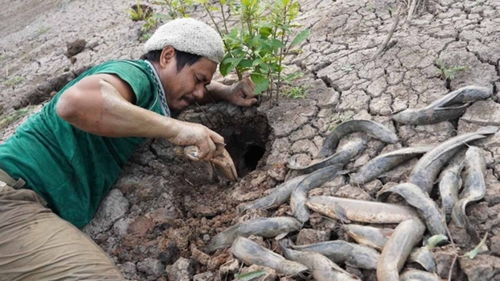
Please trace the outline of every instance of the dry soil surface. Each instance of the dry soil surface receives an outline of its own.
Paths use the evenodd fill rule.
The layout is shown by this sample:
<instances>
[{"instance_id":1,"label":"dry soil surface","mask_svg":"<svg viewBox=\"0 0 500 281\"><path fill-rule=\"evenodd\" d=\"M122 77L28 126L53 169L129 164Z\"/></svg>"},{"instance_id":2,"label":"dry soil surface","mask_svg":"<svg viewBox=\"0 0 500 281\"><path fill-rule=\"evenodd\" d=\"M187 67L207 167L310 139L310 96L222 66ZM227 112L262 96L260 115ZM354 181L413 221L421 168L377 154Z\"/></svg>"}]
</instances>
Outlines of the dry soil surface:
<instances>
[{"instance_id":1,"label":"dry soil surface","mask_svg":"<svg viewBox=\"0 0 500 281\"><path fill-rule=\"evenodd\" d=\"M253 270L232 257L227 248L210 255L202 251L215 234L238 222L261 216L290 215L290 209L287 203L275 209L242 214L235 211L238 204L258 198L293 174L286 168L287 163L307 164L316 156L329 129L343 121L353 119L368 119L380 122L395 132L401 141L391 145L370 139L367 150L347 166L353 171L375 156L401 147L439 143L459 134L472 131L484 125L500 126L500 3L494 0L464 1L422 1L410 20L404 12L388 46L377 57L373 57L391 29L394 19L393 14L400 1L360 1L300 0L302 13L298 22L312 31L302 48L304 52L287 57L288 71L302 71L306 74L296 82L308 93L304 99L281 98L277 106L263 98L258 107L243 109L223 104L193 108L182 114L179 118L203 123L224 135L242 176L238 182L231 183L217 177L210 165L189 162L177 157L168 143L158 140L150 141L137 152L92 222L84 230L107 251L129 280L231 280L235 273ZM109 59L137 59L142 53L139 38L140 24L128 19L126 11L135 1L112 0L2 1L0 32L0 103L4 117L16 110L44 102L65 83L86 68ZM485 140L475 144L482 147L487 164L487 192L483 200L471 204L466 210L475 228L470 232L449 223L450 229L460 255L472 249L486 233L488 250L473 259L460 256L454 263L455 253L448 245L433 250L438 273L444 280L452 272L452 280L500 280L500 132ZM391 119L392 114L411 108L422 107L453 90L472 84L488 87L494 92L491 98L471 104L461 118L430 125L401 125ZM375 194L382 187L406 181L416 160L412 160L387 173L382 177L360 186L349 184L349 174L342 175L311 193L375 201ZM314 214L302 231L289 235L296 243L346 238L338 222ZM366 280L375 280L374 270L361 270L346 265L347 270ZM81 38L86 42L75 56L68 54L67 44ZM271 239L260 242L276 250L276 242ZM2 140L12 133L12 126L2 132ZM430 195L439 204L439 195L435 192ZM272 272L268 280L274 280L276 274Z\"/></svg>"}]
</instances>

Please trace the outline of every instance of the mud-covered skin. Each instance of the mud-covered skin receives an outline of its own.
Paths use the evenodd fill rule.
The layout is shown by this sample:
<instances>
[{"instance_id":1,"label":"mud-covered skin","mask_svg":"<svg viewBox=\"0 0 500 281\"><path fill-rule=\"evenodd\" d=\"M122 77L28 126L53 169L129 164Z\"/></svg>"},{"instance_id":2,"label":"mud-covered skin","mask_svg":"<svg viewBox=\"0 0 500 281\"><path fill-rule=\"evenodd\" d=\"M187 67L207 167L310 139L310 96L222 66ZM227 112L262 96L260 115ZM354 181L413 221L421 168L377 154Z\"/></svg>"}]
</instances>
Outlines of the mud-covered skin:
<instances>
[{"instance_id":1,"label":"mud-covered skin","mask_svg":"<svg viewBox=\"0 0 500 281\"><path fill-rule=\"evenodd\" d=\"M293 191L298 185L307 175L301 175L285 182L274 188L272 192L266 196L250 202L242 204L238 207L239 211L243 211L251 209L266 209L278 206L287 201Z\"/></svg>"},{"instance_id":2,"label":"mud-covered skin","mask_svg":"<svg viewBox=\"0 0 500 281\"><path fill-rule=\"evenodd\" d=\"M227 150L221 144L217 143L217 149L221 153L216 157L211 158L209 161L215 165L215 167L219 173L228 179L235 182L238 178L238 176L234 162ZM199 161L199 154L200 154L198 146L187 146L185 147L176 147L175 152L179 155L187 157L187 158L195 161Z\"/></svg>"},{"instance_id":3,"label":"mud-covered skin","mask_svg":"<svg viewBox=\"0 0 500 281\"><path fill-rule=\"evenodd\" d=\"M385 245L378 261L376 273L378 280L391 281L399 281L399 272L405 263L413 248L422 238L425 228L424 224L417 218L406 220L400 223L396 228L390 238Z\"/></svg>"},{"instance_id":4,"label":"mud-covered skin","mask_svg":"<svg viewBox=\"0 0 500 281\"><path fill-rule=\"evenodd\" d=\"M477 86L466 86L451 92L427 106L420 109L408 109L393 115L393 119L399 123L417 125L432 124L457 118L463 114L470 103L478 100L485 99L491 96L492 91L488 88Z\"/></svg>"},{"instance_id":5,"label":"mud-covered skin","mask_svg":"<svg viewBox=\"0 0 500 281\"><path fill-rule=\"evenodd\" d=\"M471 202L480 200L485 196L486 190L485 174L486 166L484 156L481 149L472 145L468 149L465 155L464 165L465 165L464 189L460 195L460 199L453 208L451 217L457 226L463 227L468 223L468 219L466 215L466 206Z\"/></svg>"},{"instance_id":6,"label":"mud-covered skin","mask_svg":"<svg viewBox=\"0 0 500 281\"><path fill-rule=\"evenodd\" d=\"M411 262L417 263L423 267L426 271L431 272L435 272L436 270L436 265L434 257L431 252L427 246L422 246L424 247L417 248L413 250L409 257L408 261Z\"/></svg>"},{"instance_id":7,"label":"mud-covered skin","mask_svg":"<svg viewBox=\"0 0 500 281\"><path fill-rule=\"evenodd\" d=\"M298 262L307 266L312 273L314 280L323 281L328 281L332 280L341 281L359 281L360 279L350 274L344 270L334 262L325 256L317 252L299 251L283 247L284 256L289 259Z\"/></svg>"},{"instance_id":8,"label":"mud-covered skin","mask_svg":"<svg viewBox=\"0 0 500 281\"><path fill-rule=\"evenodd\" d=\"M442 171L440 175L439 186L439 190L441 201L441 208L446 216L450 215L454 206L458 200L458 193L462 185L462 179L461 174L463 167L463 156L461 153L457 153L456 157L452 160L450 164Z\"/></svg>"},{"instance_id":9,"label":"mud-covered skin","mask_svg":"<svg viewBox=\"0 0 500 281\"><path fill-rule=\"evenodd\" d=\"M366 148L366 140L361 138L356 138L344 146L338 151L334 154L326 158L319 160L313 160L313 162L307 166L301 167L289 164L287 167L293 170L296 170L304 174L309 173L321 168L339 163L346 163L355 156L357 155Z\"/></svg>"},{"instance_id":10,"label":"mud-covered skin","mask_svg":"<svg viewBox=\"0 0 500 281\"><path fill-rule=\"evenodd\" d=\"M392 234L394 229L384 228L379 228L370 226L353 224L344 225L344 229L349 236L358 243L381 251L387 241Z\"/></svg>"},{"instance_id":11,"label":"mud-covered skin","mask_svg":"<svg viewBox=\"0 0 500 281\"><path fill-rule=\"evenodd\" d=\"M313 196L306 202L306 206L314 211L335 219L346 219L358 222L371 223L399 223L402 221L418 217L417 213L412 208L394 204L370 201L349 199L329 196Z\"/></svg>"},{"instance_id":12,"label":"mud-covered skin","mask_svg":"<svg viewBox=\"0 0 500 281\"><path fill-rule=\"evenodd\" d=\"M261 236L267 238L271 238L281 234L299 230L303 226L300 222L291 217L273 217L271 218L260 218L251 220L237 224L220 233L213 237L207 247L207 252L212 252L218 249L229 247L238 236L249 237L247 236L254 235Z\"/></svg>"},{"instance_id":13,"label":"mud-covered skin","mask_svg":"<svg viewBox=\"0 0 500 281\"><path fill-rule=\"evenodd\" d=\"M250 265L254 264L261 265L274 269L280 273L290 276L294 276L300 273L307 271L308 268L303 264L285 259L284 257L273 252L244 237L239 237L232 243L231 252L237 258Z\"/></svg>"},{"instance_id":14,"label":"mud-covered skin","mask_svg":"<svg viewBox=\"0 0 500 281\"><path fill-rule=\"evenodd\" d=\"M424 146L420 147L412 147L404 148L389 152L378 156L374 158L361 167L358 172L351 176L351 184L363 184L370 181L374 179L383 173L414 157L424 154L431 150L433 146Z\"/></svg>"},{"instance_id":15,"label":"mud-covered skin","mask_svg":"<svg viewBox=\"0 0 500 281\"><path fill-rule=\"evenodd\" d=\"M451 138L440 144L430 151L422 156L413 169L408 182L414 183L428 193L431 191L437 176L442 167L467 143L476 140L484 138L488 135L493 134L499 129L495 127L484 127L477 131L472 133L467 133Z\"/></svg>"},{"instance_id":16,"label":"mud-covered skin","mask_svg":"<svg viewBox=\"0 0 500 281\"><path fill-rule=\"evenodd\" d=\"M326 256L335 262L345 263L351 266L366 269L375 269L380 254L375 250L370 247L347 242L342 240L336 240L334 241L328 241L305 245L292 246L295 250L316 252Z\"/></svg>"},{"instance_id":17,"label":"mud-covered skin","mask_svg":"<svg viewBox=\"0 0 500 281\"><path fill-rule=\"evenodd\" d=\"M387 197L391 193L396 193L403 197L407 203L417 209L418 213L425 223L432 235L440 234L445 235L447 234L445 221L440 212L435 202L431 199L427 193L423 192L421 188L411 183L404 183L384 188L377 193L377 197L380 199Z\"/></svg>"},{"instance_id":18,"label":"mud-covered skin","mask_svg":"<svg viewBox=\"0 0 500 281\"><path fill-rule=\"evenodd\" d=\"M369 120L351 120L342 123L335 128L325 139L322 146L317 158L323 158L333 154L341 138L351 133L358 132L364 132L372 137L391 144L398 142L398 138L396 134L381 124L377 122Z\"/></svg>"},{"instance_id":19,"label":"mud-covered skin","mask_svg":"<svg viewBox=\"0 0 500 281\"><path fill-rule=\"evenodd\" d=\"M435 273L428 272L420 270L412 269L411 269L404 271L401 275L399 281L442 281L442 279Z\"/></svg>"},{"instance_id":20,"label":"mud-covered skin","mask_svg":"<svg viewBox=\"0 0 500 281\"><path fill-rule=\"evenodd\" d=\"M305 205L307 198L307 192L312 189L320 186L328 181L332 180L337 176L340 169L346 163L339 163L334 165L322 168L308 175L299 183L297 187L292 193L290 197L290 206L294 217L299 221L303 223L309 220L309 212Z\"/></svg>"}]
</instances>

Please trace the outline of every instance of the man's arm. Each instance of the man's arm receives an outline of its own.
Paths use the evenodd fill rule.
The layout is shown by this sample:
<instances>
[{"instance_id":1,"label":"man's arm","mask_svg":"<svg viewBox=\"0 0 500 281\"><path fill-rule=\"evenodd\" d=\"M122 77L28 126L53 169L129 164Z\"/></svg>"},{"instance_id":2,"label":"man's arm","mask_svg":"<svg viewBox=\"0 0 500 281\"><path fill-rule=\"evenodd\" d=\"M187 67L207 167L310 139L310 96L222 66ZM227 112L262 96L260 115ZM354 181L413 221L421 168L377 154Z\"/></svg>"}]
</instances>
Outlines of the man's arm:
<instances>
[{"instance_id":1,"label":"man's arm","mask_svg":"<svg viewBox=\"0 0 500 281\"><path fill-rule=\"evenodd\" d=\"M257 102L254 92L255 87L253 82L249 78L245 78L230 86L228 86L216 81L212 81L207 87L207 92L202 100L197 101L202 104L210 102L226 101L239 106L251 106Z\"/></svg>"},{"instance_id":2,"label":"man's arm","mask_svg":"<svg viewBox=\"0 0 500 281\"><path fill-rule=\"evenodd\" d=\"M117 77L109 74L99 74L87 77L78 82L61 95L56 105L56 111L57 115L79 129L97 135L111 137L145 137L152 138L157 137L164 138L173 143L180 146L196 145L200 150L200 159L211 159L216 150L215 143L224 143L224 138L206 127L199 124L185 122L166 117L132 104L135 96L127 84Z\"/></svg>"}]
</instances>

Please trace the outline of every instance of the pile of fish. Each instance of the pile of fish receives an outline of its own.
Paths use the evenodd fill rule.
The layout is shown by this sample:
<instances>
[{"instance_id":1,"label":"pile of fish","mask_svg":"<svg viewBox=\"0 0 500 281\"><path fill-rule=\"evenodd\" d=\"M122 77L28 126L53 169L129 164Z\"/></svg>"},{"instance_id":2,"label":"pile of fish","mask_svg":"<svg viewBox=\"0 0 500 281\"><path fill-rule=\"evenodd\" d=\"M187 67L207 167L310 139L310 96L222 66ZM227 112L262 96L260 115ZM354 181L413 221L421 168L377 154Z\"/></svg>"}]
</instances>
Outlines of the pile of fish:
<instances>
[{"instance_id":1,"label":"pile of fish","mask_svg":"<svg viewBox=\"0 0 500 281\"><path fill-rule=\"evenodd\" d=\"M297 175L276 187L266 196L239 206L240 212L256 209L270 209L288 202L293 216L287 216L252 219L235 225L213 237L206 250L210 252L230 247L233 255L248 265L255 264L269 267L286 276L312 275L315 280L360 280L358 276L351 274L337 264L343 264L362 269L376 270L377 279L381 281L414 280L441 280L436 273L436 265L428 246L418 247L426 233L429 238L427 243L438 243L431 240L445 240L448 235L447 220L451 218L458 227L467 227L470 223L466 214L467 204L483 199L486 190L485 177L486 166L482 149L471 144L475 141L486 138L498 131L497 127L483 127L475 132L457 135L440 144L403 148L377 156L356 171L344 170L346 165L367 147L366 138L356 137L340 148L336 148L341 139L351 133L360 132L386 143L393 144L399 141L396 134L381 124L370 120L351 120L338 125L325 140L322 148L313 163L304 167L290 164L289 168ZM328 196L307 196L310 190L319 187L340 175L349 175L351 185L360 185L369 182L414 157L420 157L406 182L384 186L377 194L377 201L367 201ZM408 109L393 116L395 122L409 124L430 124L459 117L471 102L491 96L491 91L483 87L469 86L452 92L423 109ZM355 243L342 240L327 241L306 245L294 245L288 236L307 225L312 211L341 222L346 233ZM281 255L247 238L252 235L279 240ZM441 207L428 195L438 182ZM384 202L392 194L397 194L402 202L398 204ZM420 264L420 269L403 268L408 260Z\"/></svg>"}]
</instances>

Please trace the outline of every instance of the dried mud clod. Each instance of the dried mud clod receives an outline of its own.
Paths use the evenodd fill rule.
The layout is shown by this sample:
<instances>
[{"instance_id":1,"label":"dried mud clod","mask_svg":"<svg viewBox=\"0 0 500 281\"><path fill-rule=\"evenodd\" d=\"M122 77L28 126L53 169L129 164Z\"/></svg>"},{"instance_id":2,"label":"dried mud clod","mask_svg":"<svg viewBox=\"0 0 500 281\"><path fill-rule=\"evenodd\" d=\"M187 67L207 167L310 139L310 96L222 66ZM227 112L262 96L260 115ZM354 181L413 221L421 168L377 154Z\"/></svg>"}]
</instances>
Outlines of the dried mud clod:
<instances>
[{"instance_id":1,"label":"dried mud clod","mask_svg":"<svg viewBox=\"0 0 500 281\"><path fill-rule=\"evenodd\" d=\"M77 40L70 42L67 43L67 49L65 55L69 58L70 58L78 54L84 50L87 44L87 41L83 39L77 39Z\"/></svg>"}]
</instances>

